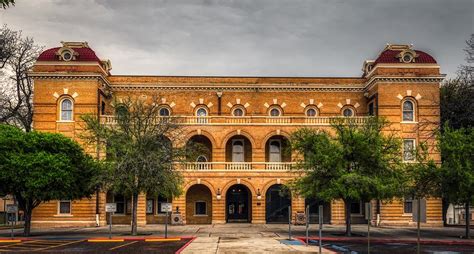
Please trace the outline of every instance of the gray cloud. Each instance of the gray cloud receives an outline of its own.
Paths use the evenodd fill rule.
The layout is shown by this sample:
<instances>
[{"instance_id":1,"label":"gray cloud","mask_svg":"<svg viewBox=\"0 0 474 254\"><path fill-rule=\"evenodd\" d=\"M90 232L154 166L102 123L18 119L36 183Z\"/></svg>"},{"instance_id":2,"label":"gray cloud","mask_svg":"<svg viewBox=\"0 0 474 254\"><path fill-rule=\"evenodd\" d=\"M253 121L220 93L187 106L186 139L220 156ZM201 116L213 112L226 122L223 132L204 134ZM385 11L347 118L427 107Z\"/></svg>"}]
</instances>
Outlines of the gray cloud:
<instances>
[{"instance_id":1,"label":"gray cloud","mask_svg":"<svg viewBox=\"0 0 474 254\"><path fill-rule=\"evenodd\" d=\"M379 0L328 0L324 1L276 0L188 0L137 1L123 0L17 0L16 6L0 12L0 23L5 23L14 29L20 29L47 47L57 46L61 40L88 41L100 57L111 59L115 74L186 75L303 76L359 76L363 60L375 58L386 43L413 43L417 49L425 50L436 58L444 73L453 74L459 64L464 63L464 42L473 31L474 2L470 0L401 0L397 1Z\"/></svg>"}]
</instances>

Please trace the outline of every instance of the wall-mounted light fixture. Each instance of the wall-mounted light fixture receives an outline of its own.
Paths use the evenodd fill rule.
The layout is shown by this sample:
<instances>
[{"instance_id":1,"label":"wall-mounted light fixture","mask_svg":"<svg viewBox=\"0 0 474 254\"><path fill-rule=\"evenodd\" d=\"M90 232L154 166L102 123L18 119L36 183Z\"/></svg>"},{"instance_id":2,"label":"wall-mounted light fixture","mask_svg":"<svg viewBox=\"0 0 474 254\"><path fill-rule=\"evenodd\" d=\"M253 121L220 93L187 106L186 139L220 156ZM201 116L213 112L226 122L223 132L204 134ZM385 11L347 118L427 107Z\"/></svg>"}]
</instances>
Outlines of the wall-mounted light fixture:
<instances>
[{"instance_id":1,"label":"wall-mounted light fixture","mask_svg":"<svg viewBox=\"0 0 474 254\"><path fill-rule=\"evenodd\" d=\"M217 200L220 200L221 198L221 193L220 188L218 188L216 196Z\"/></svg>"},{"instance_id":2,"label":"wall-mounted light fixture","mask_svg":"<svg viewBox=\"0 0 474 254\"><path fill-rule=\"evenodd\" d=\"M257 199L260 200L262 198L261 195L260 189L258 189L257 192Z\"/></svg>"}]
</instances>

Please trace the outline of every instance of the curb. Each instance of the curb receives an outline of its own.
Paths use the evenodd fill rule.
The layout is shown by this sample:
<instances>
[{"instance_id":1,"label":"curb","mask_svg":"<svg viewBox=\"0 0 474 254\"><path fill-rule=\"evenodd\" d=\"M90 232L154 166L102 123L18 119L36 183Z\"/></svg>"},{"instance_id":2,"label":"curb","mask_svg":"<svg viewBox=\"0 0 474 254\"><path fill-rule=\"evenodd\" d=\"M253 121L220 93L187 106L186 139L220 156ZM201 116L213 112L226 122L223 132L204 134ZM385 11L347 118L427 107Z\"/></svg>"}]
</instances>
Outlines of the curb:
<instances>
[{"instance_id":1,"label":"curb","mask_svg":"<svg viewBox=\"0 0 474 254\"><path fill-rule=\"evenodd\" d=\"M0 243L18 243L23 241L19 239L0 239Z\"/></svg>"},{"instance_id":2,"label":"curb","mask_svg":"<svg viewBox=\"0 0 474 254\"><path fill-rule=\"evenodd\" d=\"M175 254L179 254L189 245L197 238L195 237L189 237L191 238L190 241L189 241L179 249L175 252Z\"/></svg>"},{"instance_id":3,"label":"curb","mask_svg":"<svg viewBox=\"0 0 474 254\"><path fill-rule=\"evenodd\" d=\"M443 245L453 245L470 246L474 246L474 241L467 241L445 240L420 240L420 244ZM337 242L344 242L363 243L367 243L367 238L350 238L346 237L342 238L333 237L322 237L321 239L322 241ZM397 239L375 238L371 238L370 241L372 243L403 243L416 244L417 242L416 240L408 239ZM294 237L297 239L305 243L306 237ZM319 240L319 237L309 237L308 240Z\"/></svg>"}]
</instances>

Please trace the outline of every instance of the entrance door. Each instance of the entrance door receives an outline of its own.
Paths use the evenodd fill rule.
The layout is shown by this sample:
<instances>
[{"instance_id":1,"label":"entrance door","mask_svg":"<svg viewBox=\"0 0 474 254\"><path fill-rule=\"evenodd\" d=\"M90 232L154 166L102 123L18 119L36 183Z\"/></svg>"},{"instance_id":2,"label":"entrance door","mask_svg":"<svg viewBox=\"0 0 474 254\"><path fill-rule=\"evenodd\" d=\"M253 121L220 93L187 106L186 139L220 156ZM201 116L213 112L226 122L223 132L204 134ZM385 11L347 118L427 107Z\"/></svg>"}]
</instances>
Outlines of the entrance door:
<instances>
[{"instance_id":1,"label":"entrance door","mask_svg":"<svg viewBox=\"0 0 474 254\"><path fill-rule=\"evenodd\" d=\"M288 208L291 204L291 199L290 195L287 191L283 190L281 184L277 184L272 186L267 190L266 195L266 223L288 223L289 210Z\"/></svg>"},{"instance_id":2,"label":"entrance door","mask_svg":"<svg viewBox=\"0 0 474 254\"><path fill-rule=\"evenodd\" d=\"M249 216L250 212L250 208L249 193L248 189L243 185L240 184L232 186L227 192L226 197L226 206L227 222L250 222Z\"/></svg>"}]
</instances>

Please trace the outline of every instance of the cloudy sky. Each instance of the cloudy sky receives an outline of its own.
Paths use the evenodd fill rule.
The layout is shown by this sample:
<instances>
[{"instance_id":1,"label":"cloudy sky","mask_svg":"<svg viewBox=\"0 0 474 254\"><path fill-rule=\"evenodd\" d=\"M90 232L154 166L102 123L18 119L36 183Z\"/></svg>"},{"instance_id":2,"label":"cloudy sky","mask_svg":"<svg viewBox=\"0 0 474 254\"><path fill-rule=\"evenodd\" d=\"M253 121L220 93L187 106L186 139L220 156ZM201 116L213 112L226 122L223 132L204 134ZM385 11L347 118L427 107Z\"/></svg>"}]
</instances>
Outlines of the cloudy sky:
<instances>
[{"instance_id":1,"label":"cloudy sky","mask_svg":"<svg viewBox=\"0 0 474 254\"><path fill-rule=\"evenodd\" d=\"M111 59L113 67L112 74L189 75L299 76L360 76L363 60L374 59L386 43L408 43L433 55L442 68L442 72L452 76L458 65L464 62L465 41L474 30L474 0L327 0L323 1L277 0L168 0L16 0L16 6L0 11L0 22L33 37L38 43L47 47L57 47L60 41L87 41L100 57Z\"/></svg>"}]
</instances>

